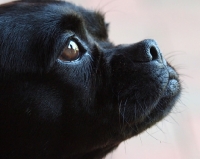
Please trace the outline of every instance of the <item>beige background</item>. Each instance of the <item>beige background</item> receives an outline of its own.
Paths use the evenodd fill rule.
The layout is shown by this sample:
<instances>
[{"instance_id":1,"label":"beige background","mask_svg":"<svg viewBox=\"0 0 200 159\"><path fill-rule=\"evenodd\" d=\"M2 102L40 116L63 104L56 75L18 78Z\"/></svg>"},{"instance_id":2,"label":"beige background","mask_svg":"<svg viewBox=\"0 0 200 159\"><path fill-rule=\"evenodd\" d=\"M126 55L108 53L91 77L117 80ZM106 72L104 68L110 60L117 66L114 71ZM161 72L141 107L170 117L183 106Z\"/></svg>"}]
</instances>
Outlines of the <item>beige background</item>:
<instances>
[{"instance_id":1,"label":"beige background","mask_svg":"<svg viewBox=\"0 0 200 159\"><path fill-rule=\"evenodd\" d=\"M200 0L92 0L74 0L73 2L87 8L101 10L106 13L106 21L111 23L110 26L110 38L115 44L126 43L133 43L148 38L152 38L157 41L165 57L176 67L180 74L182 82L183 88L182 96L170 115L164 120L157 125L138 136L122 143L117 150L106 157L106 159L200 159ZM1 4L6 1L0 0Z\"/></svg>"}]
</instances>

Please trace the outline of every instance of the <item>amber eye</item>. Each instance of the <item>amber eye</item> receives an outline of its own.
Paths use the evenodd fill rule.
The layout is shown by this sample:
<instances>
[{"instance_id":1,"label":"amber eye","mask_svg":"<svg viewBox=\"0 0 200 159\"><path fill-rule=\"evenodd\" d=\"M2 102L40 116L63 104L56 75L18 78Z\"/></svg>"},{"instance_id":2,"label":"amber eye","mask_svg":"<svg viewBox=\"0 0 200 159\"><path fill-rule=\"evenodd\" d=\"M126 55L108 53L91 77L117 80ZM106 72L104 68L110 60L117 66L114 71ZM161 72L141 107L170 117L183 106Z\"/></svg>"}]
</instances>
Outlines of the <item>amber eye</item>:
<instances>
[{"instance_id":1,"label":"amber eye","mask_svg":"<svg viewBox=\"0 0 200 159\"><path fill-rule=\"evenodd\" d=\"M64 48L62 53L59 58L60 60L65 61L71 61L75 60L79 58L79 48L77 44L73 41L71 40L68 45Z\"/></svg>"}]
</instances>

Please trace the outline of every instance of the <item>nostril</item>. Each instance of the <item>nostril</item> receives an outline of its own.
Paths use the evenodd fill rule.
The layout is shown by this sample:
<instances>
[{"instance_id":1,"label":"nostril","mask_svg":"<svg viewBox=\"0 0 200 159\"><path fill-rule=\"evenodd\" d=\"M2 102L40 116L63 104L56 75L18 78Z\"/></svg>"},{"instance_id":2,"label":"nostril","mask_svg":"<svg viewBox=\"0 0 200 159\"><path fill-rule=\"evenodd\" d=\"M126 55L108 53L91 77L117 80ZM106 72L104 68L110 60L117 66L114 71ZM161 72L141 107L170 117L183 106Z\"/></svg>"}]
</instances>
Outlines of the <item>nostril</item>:
<instances>
[{"instance_id":1,"label":"nostril","mask_svg":"<svg viewBox=\"0 0 200 159\"><path fill-rule=\"evenodd\" d=\"M150 39L146 39L144 40L139 42L128 46L124 49L126 49L126 51L124 51L132 60L132 61L136 62L140 62L144 63L153 61L158 60L156 61L162 62L161 59L162 56L161 55L159 48L157 44L154 40Z\"/></svg>"},{"instance_id":2,"label":"nostril","mask_svg":"<svg viewBox=\"0 0 200 159\"><path fill-rule=\"evenodd\" d=\"M153 46L151 46L150 49L150 53L152 57L152 60L157 60L158 58L158 53L157 49Z\"/></svg>"}]
</instances>

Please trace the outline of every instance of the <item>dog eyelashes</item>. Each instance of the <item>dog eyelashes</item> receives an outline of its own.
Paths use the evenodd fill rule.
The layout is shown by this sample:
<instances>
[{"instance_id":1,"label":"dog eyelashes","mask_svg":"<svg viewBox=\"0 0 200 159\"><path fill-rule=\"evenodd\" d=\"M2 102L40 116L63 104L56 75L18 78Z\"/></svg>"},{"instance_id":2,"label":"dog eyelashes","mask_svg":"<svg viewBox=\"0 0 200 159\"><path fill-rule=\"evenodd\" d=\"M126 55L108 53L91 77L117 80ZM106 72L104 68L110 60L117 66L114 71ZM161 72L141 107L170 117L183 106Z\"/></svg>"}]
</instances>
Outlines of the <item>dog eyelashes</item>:
<instances>
[{"instance_id":1,"label":"dog eyelashes","mask_svg":"<svg viewBox=\"0 0 200 159\"><path fill-rule=\"evenodd\" d=\"M63 61L73 61L78 59L80 55L80 51L78 46L75 41L71 40L70 40L68 44L63 50L62 54L60 55L59 59Z\"/></svg>"}]
</instances>

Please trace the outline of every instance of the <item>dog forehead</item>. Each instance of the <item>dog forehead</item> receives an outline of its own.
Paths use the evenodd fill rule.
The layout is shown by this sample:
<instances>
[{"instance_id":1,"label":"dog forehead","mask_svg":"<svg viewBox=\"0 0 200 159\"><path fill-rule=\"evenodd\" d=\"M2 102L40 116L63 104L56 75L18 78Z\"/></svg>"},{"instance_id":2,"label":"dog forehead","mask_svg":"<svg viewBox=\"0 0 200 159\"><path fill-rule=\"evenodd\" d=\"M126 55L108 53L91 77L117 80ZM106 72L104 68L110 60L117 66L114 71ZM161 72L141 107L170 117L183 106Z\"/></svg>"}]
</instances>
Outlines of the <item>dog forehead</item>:
<instances>
[{"instance_id":1,"label":"dog forehead","mask_svg":"<svg viewBox=\"0 0 200 159\"><path fill-rule=\"evenodd\" d=\"M77 6L71 3L67 2L58 2L56 3L51 3L46 6L44 11L48 12L48 13L53 11L53 10L62 16L62 20L66 21L66 26L71 25L69 24L73 25L73 29L74 28L79 25L79 27L81 27L87 30L90 34L98 39L103 40L107 39L108 35L107 32L108 32L107 28L107 24L105 22L104 18L104 14L98 11L89 10L79 6ZM82 24L79 23L83 22L82 23Z\"/></svg>"},{"instance_id":2,"label":"dog forehead","mask_svg":"<svg viewBox=\"0 0 200 159\"><path fill-rule=\"evenodd\" d=\"M62 1L46 2L38 3L37 1L36 3L30 2L22 2L18 1L16 2L8 3L8 4L0 6L0 16L6 16L7 20L6 19L7 23L10 16L12 20L14 19L23 23L26 25L31 22L35 20L34 26L39 21L41 26L46 23L47 23L51 24L48 26L53 26L63 21L64 21L66 26L73 25L74 28L78 26L80 21L82 21L83 22L85 26L79 26L81 27L88 30L92 36L97 37L95 38L103 40L107 39L108 35L107 25L104 20L104 16L101 12L91 11L93 10L84 9L83 7L77 6L72 3Z\"/></svg>"}]
</instances>

